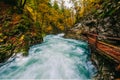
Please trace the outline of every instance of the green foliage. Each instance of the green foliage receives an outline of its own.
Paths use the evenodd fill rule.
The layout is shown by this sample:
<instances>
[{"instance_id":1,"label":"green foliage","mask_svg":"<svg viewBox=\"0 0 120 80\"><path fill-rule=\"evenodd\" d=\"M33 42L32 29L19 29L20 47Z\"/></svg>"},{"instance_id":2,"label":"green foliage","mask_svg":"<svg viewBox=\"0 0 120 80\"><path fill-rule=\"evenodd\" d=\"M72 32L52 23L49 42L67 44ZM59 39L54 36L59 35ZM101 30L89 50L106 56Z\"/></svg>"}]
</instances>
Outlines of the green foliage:
<instances>
[{"instance_id":1,"label":"green foliage","mask_svg":"<svg viewBox=\"0 0 120 80\"><path fill-rule=\"evenodd\" d=\"M36 20L35 25L37 29L40 28L40 23L37 21Z\"/></svg>"},{"instance_id":2,"label":"green foliage","mask_svg":"<svg viewBox=\"0 0 120 80\"><path fill-rule=\"evenodd\" d=\"M15 50L10 50L14 52L10 54L7 53L5 56L6 50L2 52L1 51L0 57L1 59L6 58L4 59L5 61L8 57L14 53L23 52L23 55L27 55L28 54L28 50L31 45L42 42L43 41L43 37L47 34L54 33L60 33L66 31L66 29L69 29L74 23L73 16L71 16L71 9L66 8L63 3L59 4L64 6L59 6L57 1L55 1L53 5L50 2L50 0L27 0L27 3L26 2L26 0L5 0L5 2L6 2L12 6L11 9L12 7L13 14L8 14L12 17L9 19L7 19L8 17L7 18L3 16L4 19L2 19L3 23L2 24L2 28L0 23L0 31L2 30L2 32L0 32L0 37L0 42L2 42L2 44L13 44L13 45L15 48ZM11 49L14 47L7 47L9 48L5 48L9 51L9 49ZM18 12L23 14L18 14L13 12ZM23 12L23 10L26 12L24 14ZM24 7L25 3L26 4L25 8ZM15 3L11 3L14 2L15 1ZM7 12L9 11L5 11ZM9 13L5 13L7 14Z\"/></svg>"},{"instance_id":3,"label":"green foliage","mask_svg":"<svg viewBox=\"0 0 120 80\"><path fill-rule=\"evenodd\" d=\"M58 2L56 1L54 1L54 5L53 6L55 10L58 10L59 8Z\"/></svg>"},{"instance_id":4,"label":"green foliage","mask_svg":"<svg viewBox=\"0 0 120 80\"><path fill-rule=\"evenodd\" d=\"M22 24L18 24L17 27L18 31L23 33L27 31L26 30L29 28L27 27L26 26Z\"/></svg>"},{"instance_id":5,"label":"green foliage","mask_svg":"<svg viewBox=\"0 0 120 80\"><path fill-rule=\"evenodd\" d=\"M4 25L4 28L7 28L5 29L9 28L10 22L11 21L5 21L3 25Z\"/></svg>"}]
</instances>

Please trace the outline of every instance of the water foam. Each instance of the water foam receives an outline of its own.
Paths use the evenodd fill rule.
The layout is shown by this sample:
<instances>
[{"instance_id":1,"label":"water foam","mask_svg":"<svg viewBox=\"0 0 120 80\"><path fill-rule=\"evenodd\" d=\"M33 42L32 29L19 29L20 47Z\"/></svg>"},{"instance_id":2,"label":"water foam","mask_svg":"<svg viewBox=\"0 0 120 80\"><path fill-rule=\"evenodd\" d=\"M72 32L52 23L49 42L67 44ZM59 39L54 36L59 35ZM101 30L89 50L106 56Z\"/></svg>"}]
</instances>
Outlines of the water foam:
<instances>
[{"instance_id":1,"label":"water foam","mask_svg":"<svg viewBox=\"0 0 120 80\"><path fill-rule=\"evenodd\" d=\"M35 45L30 48L29 52L29 56L27 57L20 57L22 56L17 57L14 61L5 65L0 68L0 79L52 79L67 79L67 80L71 79L82 80L91 79L95 72L95 67L94 67L89 59L89 50L87 45L88 44L84 42L71 39L66 39L62 38L63 34L58 34L60 35L49 35L44 38L44 42L41 44Z\"/></svg>"}]
</instances>

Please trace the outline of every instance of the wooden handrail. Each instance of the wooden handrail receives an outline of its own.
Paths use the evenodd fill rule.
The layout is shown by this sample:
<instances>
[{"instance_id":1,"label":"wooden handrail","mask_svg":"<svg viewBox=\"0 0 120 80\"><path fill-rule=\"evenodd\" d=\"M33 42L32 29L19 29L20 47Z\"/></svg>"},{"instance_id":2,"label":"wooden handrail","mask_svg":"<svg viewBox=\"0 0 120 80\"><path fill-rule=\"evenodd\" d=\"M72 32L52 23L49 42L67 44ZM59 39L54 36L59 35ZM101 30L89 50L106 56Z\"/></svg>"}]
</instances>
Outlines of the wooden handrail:
<instances>
[{"instance_id":1,"label":"wooden handrail","mask_svg":"<svg viewBox=\"0 0 120 80\"><path fill-rule=\"evenodd\" d=\"M116 40L120 40L120 38L110 37L97 35L98 34L88 33L83 33L86 34L91 35L92 36L104 38L109 39Z\"/></svg>"},{"instance_id":2,"label":"wooden handrail","mask_svg":"<svg viewBox=\"0 0 120 80\"><path fill-rule=\"evenodd\" d=\"M108 46L115 49L120 50L120 47L117 47L109 44L102 42L98 42L104 45Z\"/></svg>"},{"instance_id":3,"label":"wooden handrail","mask_svg":"<svg viewBox=\"0 0 120 80\"><path fill-rule=\"evenodd\" d=\"M104 55L111 59L112 59L119 64L120 64L120 48L109 44L105 43L101 41L97 41L96 50L100 51L101 52L102 51ZM88 40L91 45L96 43L95 39L90 37L88 37ZM107 52L104 47L105 45L107 49L107 46L110 50L111 49L117 53L111 52L107 51L109 52ZM103 45L103 49L100 45L100 44ZM92 44L92 42L93 42L93 43ZM101 50L101 48L102 48L102 49Z\"/></svg>"}]
</instances>

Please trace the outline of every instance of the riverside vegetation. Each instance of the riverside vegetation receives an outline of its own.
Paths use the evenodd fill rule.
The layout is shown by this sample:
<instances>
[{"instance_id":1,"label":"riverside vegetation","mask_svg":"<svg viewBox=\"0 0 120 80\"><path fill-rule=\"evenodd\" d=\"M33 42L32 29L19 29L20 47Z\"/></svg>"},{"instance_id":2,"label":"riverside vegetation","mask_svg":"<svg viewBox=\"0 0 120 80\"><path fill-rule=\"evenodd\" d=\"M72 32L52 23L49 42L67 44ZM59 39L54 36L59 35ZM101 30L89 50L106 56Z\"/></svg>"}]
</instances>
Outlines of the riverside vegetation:
<instances>
[{"instance_id":1,"label":"riverside vegetation","mask_svg":"<svg viewBox=\"0 0 120 80\"><path fill-rule=\"evenodd\" d=\"M62 0L60 2L56 0L52 2L49 0L1 0L0 3L0 61L1 63L7 61L10 57L22 52L23 56L27 56L28 54L29 47L35 44L40 43L43 41L43 37L48 34L56 34L61 33L63 32L67 34L67 38L81 39L81 33L86 32L90 32L95 33L101 36L107 36L116 38L120 38L120 14L119 16L120 10L120 1L118 0L106 0L108 1L100 0L70 0L70 3L72 3L72 7L70 8L66 7L65 2ZM100 40L117 46L120 46L120 40L116 40L108 39L104 37L102 37L98 39ZM72 30L74 32L71 34ZM77 25L78 27L75 26Z\"/></svg>"}]
</instances>

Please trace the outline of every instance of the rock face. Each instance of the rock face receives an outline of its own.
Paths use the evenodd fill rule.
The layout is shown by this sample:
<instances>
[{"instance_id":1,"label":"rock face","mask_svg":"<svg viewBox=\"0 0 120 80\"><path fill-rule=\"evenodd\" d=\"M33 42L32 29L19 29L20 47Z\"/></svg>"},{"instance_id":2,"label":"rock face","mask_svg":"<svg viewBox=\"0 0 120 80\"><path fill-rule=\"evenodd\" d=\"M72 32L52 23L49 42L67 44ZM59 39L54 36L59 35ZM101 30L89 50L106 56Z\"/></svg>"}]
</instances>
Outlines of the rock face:
<instances>
[{"instance_id":1,"label":"rock face","mask_svg":"<svg viewBox=\"0 0 120 80\"><path fill-rule=\"evenodd\" d=\"M65 32L65 36L63 37L68 38L70 38L80 40L84 37L81 35L81 34L84 28L83 27L81 24L82 23L77 23L79 24L75 24L73 28L70 29Z\"/></svg>"},{"instance_id":2,"label":"rock face","mask_svg":"<svg viewBox=\"0 0 120 80\"><path fill-rule=\"evenodd\" d=\"M91 54L91 59L93 62L93 63L96 67L98 71L97 74L93 79L96 80L114 80L118 78L119 78L120 73L118 72L119 66L117 66L117 64L113 61L99 54L103 53L98 51L97 51L95 47L91 45L90 44ZM87 38L85 38L85 37L80 34L82 33L79 33L79 32L82 27L81 25L78 29L78 27L76 24L76 26L67 32L65 35L66 38L69 38L81 40L85 40L85 42ZM77 29L76 27L77 26Z\"/></svg>"},{"instance_id":3,"label":"rock face","mask_svg":"<svg viewBox=\"0 0 120 80\"><path fill-rule=\"evenodd\" d=\"M111 44L116 46L120 46L120 14L119 16L120 10L120 1L118 0L109 0L105 1L103 0L99 0L102 2L97 4L98 6L99 4L99 8L94 11L96 12L91 12L91 14L89 14L79 20L79 21L84 27L83 32L88 32L93 33L98 35L98 40ZM95 80L120 80L119 78L120 78L119 66L118 65L117 66L115 62L111 62L112 60L107 59L100 55L97 54L101 52L95 51L95 47L94 49L92 45L91 49L92 53L92 58L96 65L98 69L98 74L95 78Z\"/></svg>"},{"instance_id":4,"label":"rock face","mask_svg":"<svg viewBox=\"0 0 120 80\"><path fill-rule=\"evenodd\" d=\"M90 14L87 14L78 20L84 27L85 29L85 31L95 33L101 36L113 37L114 38L119 38L119 40L117 39L112 39L108 38L110 39L98 38L101 39L103 41L107 41L105 42L110 43L116 45L118 45L119 47L120 43L120 14L119 16L120 10L120 1L118 0L109 0L105 1L101 0L100 1L99 3L94 3L94 4L99 6L99 8L95 7L95 11L93 11L91 10ZM87 31L86 29L87 27Z\"/></svg>"}]
</instances>

